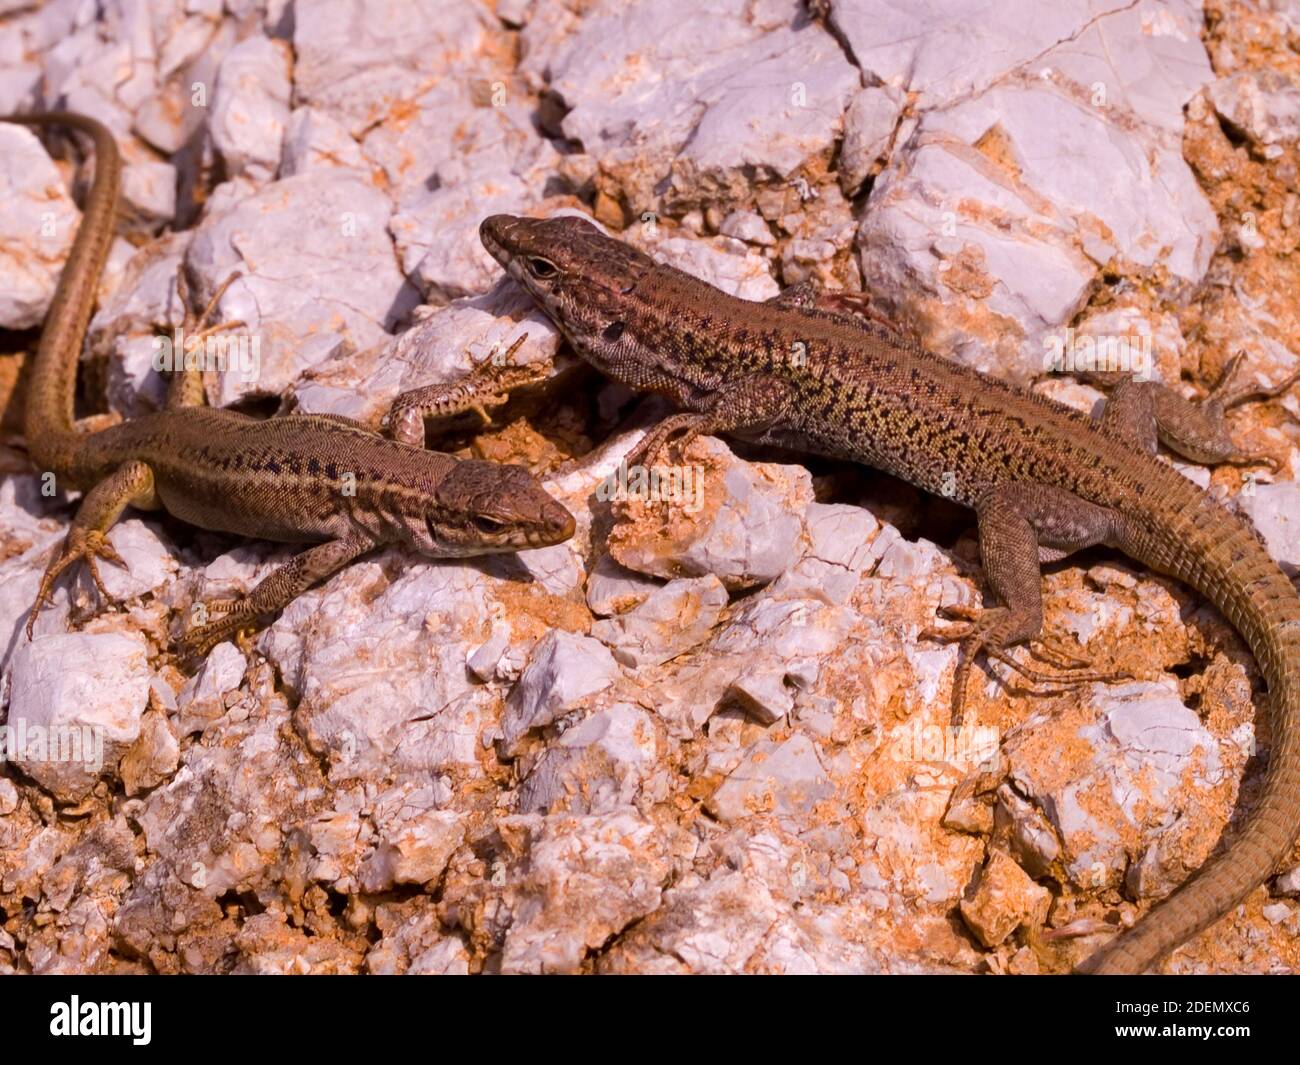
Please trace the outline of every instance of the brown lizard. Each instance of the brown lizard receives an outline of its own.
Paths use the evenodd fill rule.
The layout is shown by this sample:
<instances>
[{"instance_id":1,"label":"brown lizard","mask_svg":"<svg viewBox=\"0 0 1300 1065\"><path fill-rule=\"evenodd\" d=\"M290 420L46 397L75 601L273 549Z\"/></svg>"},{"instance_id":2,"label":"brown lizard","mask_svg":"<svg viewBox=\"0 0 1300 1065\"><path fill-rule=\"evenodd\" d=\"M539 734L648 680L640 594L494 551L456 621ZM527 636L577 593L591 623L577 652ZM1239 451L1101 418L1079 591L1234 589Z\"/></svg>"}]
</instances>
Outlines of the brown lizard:
<instances>
[{"instance_id":1,"label":"brown lizard","mask_svg":"<svg viewBox=\"0 0 1300 1065\"><path fill-rule=\"evenodd\" d=\"M1269 761L1263 794L1231 846L1082 967L1098 973L1139 973L1240 902L1288 855L1300 827L1300 597L1248 525L1156 456L1158 441L1198 462L1258 462L1235 448L1224 426L1224 410L1254 395L1276 396L1300 378L1298 373L1271 389L1235 385L1230 372L1207 404L1197 406L1157 382L1126 378L1113 390L1100 420L933 354L898 331L825 307L813 286L796 286L764 304L741 300L653 259L575 216L543 220L497 215L481 223L484 246L535 299L583 358L599 371L631 388L666 395L683 410L661 421L628 461L648 461L673 436L727 433L866 463L974 509L986 578L1003 605L985 610L963 635L954 687L954 713L959 717L969 664L978 651L1005 661L1032 679L1061 679L1015 663L1006 648L1041 638L1041 563L1096 544L1109 546L1200 591L1241 631L1266 677L1273 706ZM1079 672L1069 679L1114 678Z\"/></svg>"},{"instance_id":2,"label":"brown lizard","mask_svg":"<svg viewBox=\"0 0 1300 1065\"><path fill-rule=\"evenodd\" d=\"M314 544L262 580L244 599L212 605L214 619L187 631L180 646L188 654L201 654L238 631L281 609L303 591L378 545L402 544L430 557L460 557L558 544L573 535L574 519L523 467L456 458L384 437L358 422L337 416L296 414L260 420L233 411L203 407L201 373L193 368L171 375L166 409L102 429L102 417L78 425L73 415L77 363L115 224L122 161L111 133L96 120L67 112L9 118L19 123L64 125L91 135L96 169L80 227L46 319L29 384L24 435L35 467L54 473L58 484L86 492L61 550L51 558L28 622L27 635L61 572L80 559L87 563L100 594L108 598L96 566L99 559L123 563L105 535L128 505L145 510L160 509L205 529L283 542ZM191 337L202 339L216 296Z\"/></svg>"}]
</instances>

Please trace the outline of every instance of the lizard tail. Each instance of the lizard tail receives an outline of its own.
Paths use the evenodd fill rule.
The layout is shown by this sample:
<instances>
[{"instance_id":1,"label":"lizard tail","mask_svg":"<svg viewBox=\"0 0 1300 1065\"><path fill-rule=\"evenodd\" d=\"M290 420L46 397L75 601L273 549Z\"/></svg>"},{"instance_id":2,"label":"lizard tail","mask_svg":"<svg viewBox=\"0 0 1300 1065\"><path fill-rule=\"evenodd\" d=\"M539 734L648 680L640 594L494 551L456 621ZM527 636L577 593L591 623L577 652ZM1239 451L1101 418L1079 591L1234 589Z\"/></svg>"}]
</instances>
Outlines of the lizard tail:
<instances>
[{"instance_id":1,"label":"lizard tail","mask_svg":"<svg viewBox=\"0 0 1300 1065\"><path fill-rule=\"evenodd\" d=\"M1132 929L1086 960L1080 971L1102 974L1139 974L1176 946L1214 923L1275 872L1288 855L1300 829L1300 600L1293 585L1245 523L1199 493L1190 493L1164 537L1136 531L1135 558L1186 582L1210 599L1246 640L1268 684L1271 707L1269 761L1262 795L1233 842L1167 899L1153 908Z\"/></svg>"},{"instance_id":2,"label":"lizard tail","mask_svg":"<svg viewBox=\"0 0 1300 1065\"><path fill-rule=\"evenodd\" d=\"M32 461L40 469L67 473L77 452L74 407L77 366L99 281L112 239L122 166L121 156L112 133L96 119L69 112L46 112L6 117L0 120L25 125L57 125L73 128L91 136L95 154L95 171L73 247L57 286L37 352L26 403L25 433Z\"/></svg>"}]
</instances>

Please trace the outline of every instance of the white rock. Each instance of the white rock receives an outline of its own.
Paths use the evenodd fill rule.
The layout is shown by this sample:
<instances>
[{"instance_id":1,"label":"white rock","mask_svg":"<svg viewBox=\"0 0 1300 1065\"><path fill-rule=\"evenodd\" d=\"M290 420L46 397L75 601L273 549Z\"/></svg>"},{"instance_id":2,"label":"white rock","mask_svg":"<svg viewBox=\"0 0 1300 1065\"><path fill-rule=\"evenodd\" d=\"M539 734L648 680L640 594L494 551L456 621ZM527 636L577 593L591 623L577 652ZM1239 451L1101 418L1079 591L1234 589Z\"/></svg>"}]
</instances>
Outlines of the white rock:
<instances>
[{"instance_id":1,"label":"white rock","mask_svg":"<svg viewBox=\"0 0 1300 1065\"><path fill-rule=\"evenodd\" d=\"M903 94L891 86L874 86L860 90L854 97L844 117L844 138L839 159L840 183L846 195L854 195L869 175L873 166L888 151L904 102Z\"/></svg>"},{"instance_id":2,"label":"white rock","mask_svg":"<svg viewBox=\"0 0 1300 1065\"><path fill-rule=\"evenodd\" d=\"M749 962L782 912L764 883L739 872L717 872L706 881L694 876L665 892L663 909L641 924L600 963L602 971L685 973L722 975L747 972Z\"/></svg>"},{"instance_id":3,"label":"white rock","mask_svg":"<svg viewBox=\"0 0 1300 1065\"><path fill-rule=\"evenodd\" d=\"M1222 780L1224 770L1217 740L1168 687L1146 681L1114 685L1097 685L1091 690L1096 720L1052 740L1057 722L1041 722L1037 728L1024 730L1006 747L1017 789L1035 799L1062 840L1064 867L1076 884L1094 888L1115 882L1132 857L1123 841L1136 830L1146 861L1134 861L1131 887L1144 895L1163 894L1184 879L1188 834L1198 832L1194 824L1173 821L1178 811L1201 803L1196 792L1207 792ZM1056 765L1029 757L1045 744L1058 746L1083 740L1094 748L1091 762L1073 767L1067 779Z\"/></svg>"},{"instance_id":4,"label":"white rock","mask_svg":"<svg viewBox=\"0 0 1300 1065\"><path fill-rule=\"evenodd\" d=\"M0 122L0 197L7 206L0 214L0 328L24 329L41 324L56 282L80 220L79 213L50 158L32 130Z\"/></svg>"},{"instance_id":5,"label":"white rock","mask_svg":"<svg viewBox=\"0 0 1300 1065\"><path fill-rule=\"evenodd\" d=\"M771 246L777 242L763 216L751 211L733 211L724 218L719 228L719 232L726 236L752 244L763 246Z\"/></svg>"},{"instance_id":6,"label":"white rock","mask_svg":"<svg viewBox=\"0 0 1300 1065\"><path fill-rule=\"evenodd\" d=\"M635 669L658 665L691 649L706 639L728 601L727 591L717 577L709 575L699 578L674 580L655 591L635 608L615 617L596 622L591 629L591 635L609 646L619 664Z\"/></svg>"},{"instance_id":7,"label":"white rock","mask_svg":"<svg viewBox=\"0 0 1300 1065\"><path fill-rule=\"evenodd\" d=\"M208 654L198 672L188 680L177 697L178 725L183 735L201 730L226 711L225 696L238 689L244 677L248 663L233 643L224 642L215 646Z\"/></svg>"},{"instance_id":8,"label":"white rock","mask_svg":"<svg viewBox=\"0 0 1300 1065\"><path fill-rule=\"evenodd\" d=\"M455 850L460 846L465 834L464 816L456 811L436 809L437 797L433 790L401 787L385 793L376 800L372 816L380 840L360 870L359 883L364 891L375 893L386 891L399 884L425 884L437 881Z\"/></svg>"},{"instance_id":9,"label":"white rock","mask_svg":"<svg viewBox=\"0 0 1300 1065\"><path fill-rule=\"evenodd\" d=\"M932 338L977 367L1024 380L1038 372L1044 337L1082 309L1099 266L1116 258L1123 269L1140 274L1167 269L1174 287L1182 290L1202 277L1218 240L1216 218L1181 154L1182 106L1211 76L1199 35L1199 10L1191 2L1146 0L1107 12L1100 2L1043 7L1029 0L1004 5L971 28L961 0L934 0L915 9L861 0L836 6L833 17L868 75L917 94L918 125L898 147L875 186L859 237L866 286L944 319Z\"/></svg>"},{"instance_id":10,"label":"white rock","mask_svg":"<svg viewBox=\"0 0 1300 1065\"><path fill-rule=\"evenodd\" d=\"M799 516L811 500L811 480L804 467L741 463L723 443L707 437L694 447L708 449L709 465L622 468L601 491L614 500L658 497L672 509L698 515L690 523L675 521L660 533L647 536L618 527L610 539L611 554L623 567L662 578L713 575L732 591L770 582L787 568L803 530Z\"/></svg>"},{"instance_id":11,"label":"white rock","mask_svg":"<svg viewBox=\"0 0 1300 1065\"><path fill-rule=\"evenodd\" d=\"M596 639L553 629L534 648L528 664L508 699L502 725L506 753L515 752L521 738L532 729L544 727L575 706L585 697L607 688L619 676L619 668L609 650Z\"/></svg>"},{"instance_id":12,"label":"white rock","mask_svg":"<svg viewBox=\"0 0 1300 1065\"><path fill-rule=\"evenodd\" d=\"M707 801L708 808L718 818L725 821L766 814L805 816L811 813L815 804L834 795L834 787L822 766L815 744L800 732L781 743L769 740L761 740L749 750L741 763Z\"/></svg>"},{"instance_id":13,"label":"white rock","mask_svg":"<svg viewBox=\"0 0 1300 1065\"><path fill-rule=\"evenodd\" d=\"M1274 882L1274 895L1293 898L1300 897L1300 865L1279 875Z\"/></svg>"},{"instance_id":14,"label":"white rock","mask_svg":"<svg viewBox=\"0 0 1300 1065\"><path fill-rule=\"evenodd\" d=\"M300 107L291 112L284 135L283 154L280 173L284 178L319 168L342 168L360 171L364 169L365 161L360 147L344 126L325 112L312 107Z\"/></svg>"},{"instance_id":15,"label":"white rock","mask_svg":"<svg viewBox=\"0 0 1300 1065\"><path fill-rule=\"evenodd\" d=\"M710 199L749 199L755 172L783 180L808 161L829 154L840 129L842 111L860 79L833 38L817 23L789 28L790 11L758 10L743 0L716 0L705 7L676 6L641 0L633 4L604 0L557 32L552 20L534 19L524 30L522 71L548 84L571 108L562 121L564 135L579 141L607 172L617 175L634 214Z\"/></svg>"},{"instance_id":16,"label":"white rock","mask_svg":"<svg viewBox=\"0 0 1300 1065\"><path fill-rule=\"evenodd\" d=\"M241 320L260 345L254 375L240 371L219 374L216 402L224 405L249 394L279 393L305 369L342 347L364 348L387 338L387 331L413 305L414 295L394 263L387 228L390 215L389 200L371 184L345 170L318 170L279 181L204 220L188 249L187 264L204 280L195 298L200 301L237 269L244 274L224 295L219 307L220 320Z\"/></svg>"},{"instance_id":17,"label":"white rock","mask_svg":"<svg viewBox=\"0 0 1300 1065\"><path fill-rule=\"evenodd\" d=\"M675 856L689 843L678 829L664 829L627 810L604 814L574 817L559 815L543 818L532 815L508 819L501 827L508 833L522 835L514 875L508 876L497 918L506 924L501 964L504 973L555 973L576 971L588 952L604 944L610 937L657 908Z\"/></svg>"},{"instance_id":18,"label":"white rock","mask_svg":"<svg viewBox=\"0 0 1300 1065\"><path fill-rule=\"evenodd\" d=\"M1279 481L1274 483L1252 485L1252 492L1240 494L1241 507L1252 521L1267 545L1270 554L1278 561L1289 567L1300 568L1300 483L1293 481Z\"/></svg>"},{"instance_id":19,"label":"white rock","mask_svg":"<svg viewBox=\"0 0 1300 1065\"><path fill-rule=\"evenodd\" d=\"M1217 112L1234 127L1244 133L1257 145L1282 145L1300 140L1300 88L1280 71L1264 69L1236 73L1212 83L1209 89L1209 96Z\"/></svg>"},{"instance_id":20,"label":"white rock","mask_svg":"<svg viewBox=\"0 0 1300 1065\"><path fill-rule=\"evenodd\" d=\"M571 813L600 813L633 803L643 779L652 770L659 747L655 725L645 710L622 702L585 718L548 747L520 787L518 809L521 813L556 812L559 801L566 804L559 808Z\"/></svg>"},{"instance_id":21,"label":"white rock","mask_svg":"<svg viewBox=\"0 0 1300 1065\"><path fill-rule=\"evenodd\" d=\"M588 607L594 614L604 617L620 614L641 604L660 587L660 583L619 565L610 554L604 554L598 559L587 580L586 599Z\"/></svg>"},{"instance_id":22,"label":"white rock","mask_svg":"<svg viewBox=\"0 0 1300 1065\"><path fill-rule=\"evenodd\" d=\"M126 165L122 177L122 197L128 208L141 218L152 223L168 223L174 220L176 212L176 196L177 174L176 168L170 164L159 161L139 161Z\"/></svg>"},{"instance_id":23,"label":"white rock","mask_svg":"<svg viewBox=\"0 0 1300 1065\"><path fill-rule=\"evenodd\" d=\"M208 126L214 145L220 153L231 176L244 175L256 181L267 181L274 176L279 167L292 90L290 78L290 57L284 44L254 35L242 41L225 54L218 68Z\"/></svg>"},{"instance_id":24,"label":"white rock","mask_svg":"<svg viewBox=\"0 0 1300 1065\"><path fill-rule=\"evenodd\" d=\"M6 728L11 760L61 801L71 802L87 794L106 769L113 770L123 754L137 738L147 701L151 673L148 662L148 647L142 639L107 633L46 636L21 644L12 657L12 689Z\"/></svg>"},{"instance_id":25,"label":"white rock","mask_svg":"<svg viewBox=\"0 0 1300 1065\"><path fill-rule=\"evenodd\" d=\"M310 16L294 19L295 89L297 102L328 111L355 135L390 116L395 105L414 99L433 82L463 80L481 50L490 45L499 29L488 10L472 0L314 0Z\"/></svg>"}]
</instances>

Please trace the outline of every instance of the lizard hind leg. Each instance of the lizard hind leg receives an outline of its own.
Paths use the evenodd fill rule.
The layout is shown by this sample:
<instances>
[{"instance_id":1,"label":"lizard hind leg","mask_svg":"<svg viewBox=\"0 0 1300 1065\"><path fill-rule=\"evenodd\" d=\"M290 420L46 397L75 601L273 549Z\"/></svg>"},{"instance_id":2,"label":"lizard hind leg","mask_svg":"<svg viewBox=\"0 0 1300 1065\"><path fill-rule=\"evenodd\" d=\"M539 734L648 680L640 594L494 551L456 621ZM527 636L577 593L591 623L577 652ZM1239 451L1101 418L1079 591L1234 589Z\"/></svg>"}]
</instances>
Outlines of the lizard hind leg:
<instances>
[{"instance_id":1,"label":"lizard hind leg","mask_svg":"<svg viewBox=\"0 0 1300 1065\"><path fill-rule=\"evenodd\" d=\"M78 561L85 561L98 592L105 601L111 600L98 570L98 560L102 559L124 567L125 563L105 535L129 504L144 509L157 509L153 472L146 463L134 460L124 463L87 493L80 506L61 548L52 556L43 576L37 596L28 617L26 633L30 640L39 611L51 601L56 581L63 572Z\"/></svg>"},{"instance_id":2,"label":"lizard hind leg","mask_svg":"<svg viewBox=\"0 0 1300 1065\"><path fill-rule=\"evenodd\" d=\"M1118 380L1105 405L1099 427L1103 433L1138 446L1151 455L1155 453L1157 439L1185 459L1204 464L1265 465L1276 471L1280 464L1273 456L1238 449L1227 428L1226 411L1248 401L1277 397L1300 381L1300 370L1273 386L1264 386L1240 378L1244 355L1240 353L1230 360L1217 386L1203 402L1191 401L1159 381L1140 381L1124 375L1097 373L1084 375L1085 380L1105 386Z\"/></svg>"},{"instance_id":3,"label":"lizard hind leg","mask_svg":"<svg viewBox=\"0 0 1300 1065\"><path fill-rule=\"evenodd\" d=\"M195 658L205 654L213 647L258 622L260 618L276 613L312 585L327 578L376 545L375 540L359 530L346 536L310 547L270 573L245 598L219 601L208 606L215 618L195 626L185 633L179 642L178 649L182 658Z\"/></svg>"},{"instance_id":4,"label":"lizard hind leg","mask_svg":"<svg viewBox=\"0 0 1300 1065\"><path fill-rule=\"evenodd\" d=\"M1050 554L1065 553L1110 540L1113 527L1112 512L1056 487L1031 485L1004 485L990 492L976 507L982 557L989 584L1004 605L985 610L959 636L958 662L953 682L952 721L961 726L971 669L978 654L1002 662L1035 684L1073 684L1131 679L1123 672L1100 672L1082 668L1086 663L1041 637L1042 613L1040 538L1051 548ZM1015 660L1007 649L1019 643L1031 643L1031 652L1049 663L1066 668L1066 672L1046 673Z\"/></svg>"}]
</instances>

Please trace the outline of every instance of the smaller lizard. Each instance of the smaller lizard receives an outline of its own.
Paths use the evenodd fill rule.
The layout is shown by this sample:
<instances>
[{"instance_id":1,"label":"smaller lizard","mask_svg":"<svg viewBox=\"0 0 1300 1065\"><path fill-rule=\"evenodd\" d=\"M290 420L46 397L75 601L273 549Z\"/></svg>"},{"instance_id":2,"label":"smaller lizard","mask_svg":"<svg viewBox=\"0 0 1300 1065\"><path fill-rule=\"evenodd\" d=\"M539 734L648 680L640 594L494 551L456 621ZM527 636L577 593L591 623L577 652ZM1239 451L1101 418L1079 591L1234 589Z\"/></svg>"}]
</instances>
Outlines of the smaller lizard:
<instances>
[{"instance_id":1,"label":"smaller lizard","mask_svg":"<svg viewBox=\"0 0 1300 1065\"><path fill-rule=\"evenodd\" d=\"M215 619L190 629L180 642L183 654L197 655L284 607L299 594L375 547L400 543L432 558L463 557L559 544L574 534L574 517L521 466L460 459L380 435L362 423L334 415L291 414L262 421L233 411L203 407L200 371L194 367L171 375L166 410L105 427L103 417L77 424L73 412L76 367L114 227L122 163L112 134L98 121L76 114L60 112L7 119L22 124L61 124L91 135L95 150L95 175L70 257L61 275L41 339L28 391L25 432L33 464L54 473L62 485L86 491L65 541L48 565L26 627L29 638L39 609L49 601L60 573L84 560L101 595L108 599L96 561L124 563L105 535L128 505L147 510L162 509L201 528L276 541L313 544L265 578L243 599L213 604ZM208 326L221 290L188 331L193 340L240 323Z\"/></svg>"}]
</instances>

